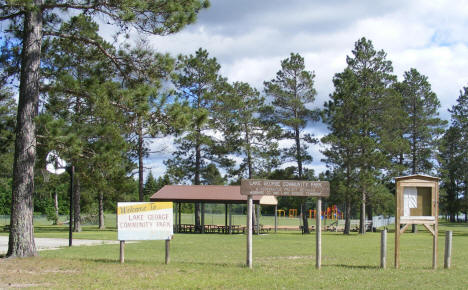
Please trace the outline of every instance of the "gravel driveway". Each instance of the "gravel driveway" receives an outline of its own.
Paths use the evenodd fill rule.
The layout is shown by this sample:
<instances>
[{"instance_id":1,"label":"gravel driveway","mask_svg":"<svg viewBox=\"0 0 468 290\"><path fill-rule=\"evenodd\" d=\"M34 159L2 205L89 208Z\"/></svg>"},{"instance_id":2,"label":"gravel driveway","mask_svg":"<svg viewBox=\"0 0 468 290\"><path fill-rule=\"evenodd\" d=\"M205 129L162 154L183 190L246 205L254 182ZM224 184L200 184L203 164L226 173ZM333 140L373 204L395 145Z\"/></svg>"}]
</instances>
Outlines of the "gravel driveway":
<instances>
[{"instance_id":1,"label":"gravel driveway","mask_svg":"<svg viewBox=\"0 0 468 290\"><path fill-rule=\"evenodd\" d=\"M35 238L36 249L39 251L46 250L57 249L61 247L68 247L68 239L56 238ZM118 244L120 241L104 240L93 240L73 239L73 246L90 246L106 244ZM0 254L6 254L8 247L8 236L0 236Z\"/></svg>"}]
</instances>

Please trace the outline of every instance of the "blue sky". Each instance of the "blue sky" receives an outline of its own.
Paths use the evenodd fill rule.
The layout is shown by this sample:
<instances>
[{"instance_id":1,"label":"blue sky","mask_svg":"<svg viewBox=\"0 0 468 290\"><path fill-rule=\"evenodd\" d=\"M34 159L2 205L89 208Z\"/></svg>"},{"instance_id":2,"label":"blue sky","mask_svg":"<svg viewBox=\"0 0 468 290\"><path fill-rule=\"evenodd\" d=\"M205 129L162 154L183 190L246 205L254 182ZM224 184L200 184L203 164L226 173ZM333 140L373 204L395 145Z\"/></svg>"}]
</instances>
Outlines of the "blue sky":
<instances>
[{"instance_id":1,"label":"blue sky","mask_svg":"<svg viewBox=\"0 0 468 290\"><path fill-rule=\"evenodd\" d=\"M280 67L280 61L293 52L300 53L305 59L307 70L315 71L317 96L314 106L321 107L333 90L332 79L334 74L344 69L346 56L350 54L356 40L363 36L373 41L375 48L387 51L387 58L393 62L394 72L401 81L404 72L412 68L427 76L442 105L440 112L442 118L449 119L447 109L454 104L461 88L468 85L468 1L414 1L338 1L284 1L212 0L212 6L199 14L198 21L177 34L163 37L150 37L150 42L159 51L174 54L192 54L200 47L207 49L212 57L216 57L221 66L221 73L231 81L245 81L263 92L263 81L272 79ZM152 155L145 161L156 177L165 172L162 161L168 158L173 147L171 138L153 142L153 149L164 148L164 152ZM326 167L321 161L321 144L310 148L315 161L308 166L320 172ZM309 130L319 137L327 133L323 124L312 124Z\"/></svg>"}]
</instances>

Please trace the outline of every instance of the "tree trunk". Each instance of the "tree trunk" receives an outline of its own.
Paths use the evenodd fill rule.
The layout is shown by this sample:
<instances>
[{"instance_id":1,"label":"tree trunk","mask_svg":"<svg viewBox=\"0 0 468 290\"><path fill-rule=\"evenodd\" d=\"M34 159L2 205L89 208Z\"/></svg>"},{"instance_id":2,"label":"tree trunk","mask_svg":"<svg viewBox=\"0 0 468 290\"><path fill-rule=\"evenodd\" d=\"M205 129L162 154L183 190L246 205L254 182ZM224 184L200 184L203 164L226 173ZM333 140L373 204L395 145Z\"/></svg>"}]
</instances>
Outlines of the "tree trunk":
<instances>
[{"instance_id":1,"label":"tree trunk","mask_svg":"<svg viewBox=\"0 0 468 290\"><path fill-rule=\"evenodd\" d=\"M245 126L245 132L246 130L245 140L247 156L248 174L248 179L252 179L253 171L252 158L250 142L249 126L246 123Z\"/></svg>"},{"instance_id":2,"label":"tree trunk","mask_svg":"<svg viewBox=\"0 0 468 290\"><path fill-rule=\"evenodd\" d=\"M306 234L310 234L310 231L308 223L307 211L306 202L306 198L303 198L302 202L301 203L301 208L303 223L303 233Z\"/></svg>"},{"instance_id":3,"label":"tree trunk","mask_svg":"<svg viewBox=\"0 0 468 290\"><path fill-rule=\"evenodd\" d=\"M99 217L99 229L105 229L104 218L103 201L103 193L101 190L99 193L98 199L99 207L98 211Z\"/></svg>"},{"instance_id":4,"label":"tree trunk","mask_svg":"<svg viewBox=\"0 0 468 290\"><path fill-rule=\"evenodd\" d=\"M368 202L367 205L367 210L366 208L367 220L371 222L370 230L373 231L373 217L372 204L371 206Z\"/></svg>"},{"instance_id":5,"label":"tree trunk","mask_svg":"<svg viewBox=\"0 0 468 290\"><path fill-rule=\"evenodd\" d=\"M80 209L81 211L80 204L80 194L81 196L80 187L80 180L77 173L76 175L75 173L74 180L74 185L73 189L74 189L73 195L74 213L73 228L73 232L81 232L81 224Z\"/></svg>"},{"instance_id":6,"label":"tree trunk","mask_svg":"<svg viewBox=\"0 0 468 290\"><path fill-rule=\"evenodd\" d=\"M138 122L139 129L138 127L138 146L137 150L138 158L138 162L139 172L138 170L139 178L139 184L138 188L139 196L139 201L142 202L144 201L144 190L143 175L144 171L143 162L143 140L142 125L140 119Z\"/></svg>"},{"instance_id":7,"label":"tree trunk","mask_svg":"<svg viewBox=\"0 0 468 290\"><path fill-rule=\"evenodd\" d=\"M295 129L295 133L296 151L296 157L298 168L298 177L300 181L302 178L303 173L302 162L301 148L300 139L300 135L299 128L296 127Z\"/></svg>"},{"instance_id":8,"label":"tree trunk","mask_svg":"<svg viewBox=\"0 0 468 290\"><path fill-rule=\"evenodd\" d=\"M361 234L365 234L366 232L366 195L364 191L362 194L361 206L360 221L360 226L359 233Z\"/></svg>"},{"instance_id":9,"label":"tree trunk","mask_svg":"<svg viewBox=\"0 0 468 290\"><path fill-rule=\"evenodd\" d=\"M10 223L10 230L7 257L20 257L33 256L37 255L34 239L33 214L34 174L34 167L36 155L36 144L35 119L38 109L39 86L40 72L40 62L42 35L42 11L33 7L24 14L23 37L23 46L21 58L20 84L18 106L13 175L12 196ZM39 0L35 0L33 6L39 6L42 2Z\"/></svg>"},{"instance_id":10,"label":"tree trunk","mask_svg":"<svg viewBox=\"0 0 468 290\"><path fill-rule=\"evenodd\" d=\"M351 201L348 199L347 198L345 205L345 223L344 234L349 235L350 233L350 229L351 211ZM320 218L319 214L317 217Z\"/></svg>"},{"instance_id":11,"label":"tree trunk","mask_svg":"<svg viewBox=\"0 0 468 290\"><path fill-rule=\"evenodd\" d=\"M196 145L195 149L196 153L195 168L194 185L200 185L201 181L200 182L201 160L201 149L198 139ZM200 211L200 205L199 203L195 203L195 228L200 230L201 232ZM198 130L197 129L198 133L197 137L198 136L200 135L200 131Z\"/></svg>"}]
</instances>

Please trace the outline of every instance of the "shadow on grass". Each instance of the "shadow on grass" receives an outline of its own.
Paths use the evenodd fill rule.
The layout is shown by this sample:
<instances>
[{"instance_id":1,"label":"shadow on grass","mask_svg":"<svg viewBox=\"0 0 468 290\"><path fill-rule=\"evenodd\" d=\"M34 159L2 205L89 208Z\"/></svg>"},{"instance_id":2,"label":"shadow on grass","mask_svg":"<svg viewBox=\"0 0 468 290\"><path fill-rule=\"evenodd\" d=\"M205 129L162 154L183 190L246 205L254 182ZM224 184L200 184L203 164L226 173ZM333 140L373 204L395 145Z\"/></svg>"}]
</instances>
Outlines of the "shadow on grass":
<instances>
[{"instance_id":1,"label":"shadow on grass","mask_svg":"<svg viewBox=\"0 0 468 290\"><path fill-rule=\"evenodd\" d=\"M98 263L115 264L120 264L120 260L119 259L101 258L80 258L76 260L78 260L82 262L94 262ZM128 262L127 260L126 263Z\"/></svg>"},{"instance_id":2,"label":"shadow on grass","mask_svg":"<svg viewBox=\"0 0 468 290\"><path fill-rule=\"evenodd\" d=\"M38 233L42 233L61 232L68 232L70 227L66 226L55 226L51 225L49 226L35 226L35 227L34 231ZM100 229L96 226L83 226L81 232L97 232L95 231L102 232L116 232L116 228L110 228Z\"/></svg>"},{"instance_id":3,"label":"shadow on grass","mask_svg":"<svg viewBox=\"0 0 468 290\"><path fill-rule=\"evenodd\" d=\"M335 267L351 269L380 269L380 267L379 266L361 265L355 265L337 264L328 264L326 265L322 265L322 267Z\"/></svg>"}]
</instances>

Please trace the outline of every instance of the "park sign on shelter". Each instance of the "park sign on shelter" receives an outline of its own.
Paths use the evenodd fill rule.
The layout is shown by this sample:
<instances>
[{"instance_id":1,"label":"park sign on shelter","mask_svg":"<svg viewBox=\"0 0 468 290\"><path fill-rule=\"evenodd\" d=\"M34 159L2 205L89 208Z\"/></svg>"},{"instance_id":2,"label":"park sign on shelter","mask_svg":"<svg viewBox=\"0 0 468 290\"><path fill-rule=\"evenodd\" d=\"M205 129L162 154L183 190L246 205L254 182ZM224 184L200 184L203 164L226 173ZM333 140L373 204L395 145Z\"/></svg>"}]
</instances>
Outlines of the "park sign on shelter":
<instances>
[{"instance_id":1,"label":"park sign on shelter","mask_svg":"<svg viewBox=\"0 0 468 290\"><path fill-rule=\"evenodd\" d=\"M241 181L241 195L263 195L286 196L300 196L323 197L329 197L330 193L330 186L328 181L311 181L289 180L262 180L250 179Z\"/></svg>"},{"instance_id":2,"label":"park sign on shelter","mask_svg":"<svg viewBox=\"0 0 468 290\"><path fill-rule=\"evenodd\" d=\"M122 241L133 240L170 240L173 234L173 202L119 202L117 205L117 218L118 240Z\"/></svg>"}]
</instances>

